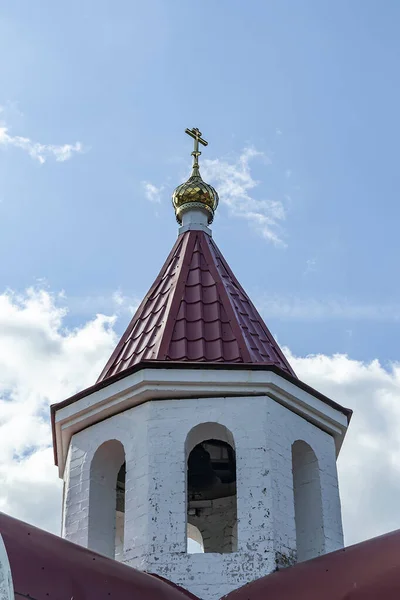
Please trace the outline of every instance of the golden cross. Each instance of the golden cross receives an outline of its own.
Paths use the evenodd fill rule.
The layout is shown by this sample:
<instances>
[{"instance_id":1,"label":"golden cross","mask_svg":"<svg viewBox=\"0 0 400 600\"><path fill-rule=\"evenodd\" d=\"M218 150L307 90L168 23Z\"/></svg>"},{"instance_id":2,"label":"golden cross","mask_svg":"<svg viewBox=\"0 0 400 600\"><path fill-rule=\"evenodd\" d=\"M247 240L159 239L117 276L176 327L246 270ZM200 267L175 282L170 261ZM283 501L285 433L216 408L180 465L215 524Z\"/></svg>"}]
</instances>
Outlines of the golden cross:
<instances>
[{"instance_id":1,"label":"golden cross","mask_svg":"<svg viewBox=\"0 0 400 600\"><path fill-rule=\"evenodd\" d=\"M185 132L194 139L194 149L191 154L194 158L193 165L193 169L198 169L198 157L202 154L199 150L199 142L204 146L208 146L208 142L202 138L202 134L198 128L194 128L190 129L186 128Z\"/></svg>"}]
</instances>

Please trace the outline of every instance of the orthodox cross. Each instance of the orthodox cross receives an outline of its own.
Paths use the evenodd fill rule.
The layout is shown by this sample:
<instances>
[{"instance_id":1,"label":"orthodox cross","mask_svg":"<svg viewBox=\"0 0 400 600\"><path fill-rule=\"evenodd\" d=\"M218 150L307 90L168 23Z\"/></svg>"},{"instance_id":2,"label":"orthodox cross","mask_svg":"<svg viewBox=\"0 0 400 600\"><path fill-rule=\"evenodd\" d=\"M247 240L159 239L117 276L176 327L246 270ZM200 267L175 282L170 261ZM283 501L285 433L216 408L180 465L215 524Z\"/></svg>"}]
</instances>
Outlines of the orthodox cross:
<instances>
[{"instance_id":1,"label":"orthodox cross","mask_svg":"<svg viewBox=\"0 0 400 600\"><path fill-rule=\"evenodd\" d=\"M198 169L199 164L198 163L198 157L202 154L199 150L199 142L204 146L208 146L208 142L202 138L202 134L198 128L194 128L190 129L186 128L185 132L194 139L194 149L191 154L194 158L193 165L193 169Z\"/></svg>"}]
</instances>

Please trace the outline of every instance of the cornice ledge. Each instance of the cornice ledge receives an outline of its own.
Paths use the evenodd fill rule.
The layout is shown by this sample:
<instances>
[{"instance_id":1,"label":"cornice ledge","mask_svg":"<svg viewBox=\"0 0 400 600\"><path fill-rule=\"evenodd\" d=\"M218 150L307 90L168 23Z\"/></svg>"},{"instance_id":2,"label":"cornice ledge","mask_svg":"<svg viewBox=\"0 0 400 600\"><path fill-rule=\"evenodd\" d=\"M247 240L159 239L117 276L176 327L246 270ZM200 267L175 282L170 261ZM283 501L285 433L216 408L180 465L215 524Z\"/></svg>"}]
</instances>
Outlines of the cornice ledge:
<instances>
[{"instance_id":1,"label":"cornice ledge","mask_svg":"<svg viewBox=\"0 0 400 600\"><path fill-rule=\"evenodd\" d=\"M268 396L333 436L339 452L348 424L347 416L337 409L273 371L234 370L164 369L144 368L99 390L91 392L70 403L61 403L53 407L53 432L60 475L63 475L68 448L72 435L98 422L151 400L157 401L207 397L227 397Z\"/></svg>"}]
</instances>

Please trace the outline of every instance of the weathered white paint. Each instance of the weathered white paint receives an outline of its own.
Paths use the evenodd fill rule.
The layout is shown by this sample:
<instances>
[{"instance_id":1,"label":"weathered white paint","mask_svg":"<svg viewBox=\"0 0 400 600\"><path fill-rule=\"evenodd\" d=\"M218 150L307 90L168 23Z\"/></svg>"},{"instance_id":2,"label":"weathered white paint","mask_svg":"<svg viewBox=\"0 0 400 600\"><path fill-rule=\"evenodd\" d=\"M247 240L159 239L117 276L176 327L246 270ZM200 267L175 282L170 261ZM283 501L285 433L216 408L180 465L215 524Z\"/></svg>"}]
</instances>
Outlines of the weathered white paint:
<instances>
[{"instance_id":1,"label":"weathered white paint","mask_svg":"<svg viewBox=\"0 0 400 600\"><path fill-rule=\"evenodd\" d=\"M14 600L14 593L12 575L8 557L4 542L2 537L0 533L0 600Z\"/></svg>"},{"instance_id":2,"label":"weathered white paint","mask_svg":"<svg viewBox=\"0 0 400 600\"><path fill-rule=\"evenodd\" d=\"M291 391L302 392L296 403L287 389L275 390L276 381L262 382L267 395L257 396L253 395L192 398L188 399L172 397L131 406L125 410L74 434L71 439L65 472L66 492L63 533L67 539L88 546L90 467L94 454L101 445L109 440L118 440L124 448L126 460L125 533L124 562L137 568L157 573L185 587L204 600L216 600L231 590L296 560L296 533L292 465L292 445L297 440L303 440L312 448L318 460L325 548L327 552L343 546L340 504L337 483L335 439L332 435L287 407L289 401L298 408L301 403L304 415L314 414L314 420L323 419L341 433L345 426L332 408L311 397L310 406L306 406L303 391L292 385ZM237 552L187 554L186 481L186 445L189 433L200 423L218 423L231 432L235 442L237 469L237 535ZM58 423L70 428L72 420L87 419L87 412L93 409L89 402L78 415L68 406L69 415L63 414ZM196 385L208 377L205 371L196 371ZM271 398L272 388L275 396L285 396L286 404ZM121 396L116 395L113 400L118 404ZM254 382L250 376L247 383L250 387ZM233 380L235 371L229 371L229 375Z\"/></svg>"},{"instance_id":3,"label":"weathered white paint","mask_svg":"<svg viewBox=\"0 0 400 600\"><path fill-rule=\"evenodd\" d=\"M91 461L89 483L88 526L88 546L93 550L112 558L116 556L116 543L122 544L123 531L119 530L117 537L116 485L118 472L125 460L124 448L120 442L114 439L110 439L101 444L97 449ZM121 517L118 525L121 529ZM121 548L118 548L118 553L121 554Z\"/></svg>"},{"instance_id":4,"label":"weathered white paint","mask_svg":"<svg viewBox=\"0 0 400 600\"><path fill-rule=\"evenodd\" d=\"M55 420L56 445L60 477L63 477L71 436L76 433L109 417L150 400L175 398L200 397L212 397L218 395L234 396L267 395L328 433L334 437L338 454L348 425L346 415L289 381L270 371L194 369L154 369L146 368L87 395L73 403L56 411Z\"/></svg>"},{"instance_id":5,"label":"weathered white paint","mask_svg":"<svg viewBox=\"0 0 400 600\"><path fill-rule=\"evenodd\" d=\"M198 207L192 207L185 210L182 215L182 226L179 228L178 233L181 234L187 231L192 230L199 230L203 231L212 237L212 232L208 225L208 219L209 213L206 211Z\"/></svg>"}]
</instances>

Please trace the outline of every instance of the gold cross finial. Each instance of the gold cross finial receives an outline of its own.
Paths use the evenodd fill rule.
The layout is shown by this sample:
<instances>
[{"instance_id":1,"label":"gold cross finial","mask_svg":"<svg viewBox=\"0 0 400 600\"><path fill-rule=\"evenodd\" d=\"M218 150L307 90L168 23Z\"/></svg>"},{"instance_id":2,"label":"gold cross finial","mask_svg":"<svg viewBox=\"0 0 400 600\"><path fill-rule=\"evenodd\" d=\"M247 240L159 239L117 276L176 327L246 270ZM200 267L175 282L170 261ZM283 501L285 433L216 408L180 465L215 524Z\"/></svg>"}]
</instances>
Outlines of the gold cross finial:
<instances>
[{"instance_id":1,"label":"gold cross finial","mask_svg":"<svg viewBox=\"0 0 400 600\"><path fill-rule=\"evenodd\" d=\"M202 134L198 128L194 128L190 129L186 128L185 132L194 139L194 151L190 154L194 157L193 162L193 169L192 176L195 175L199 176L200 175L198 170L199 166L198 159L201 154L199 150L199 142L204 146L208 146L208 142L202 138Z\"/></svg>"}]
</instances>

